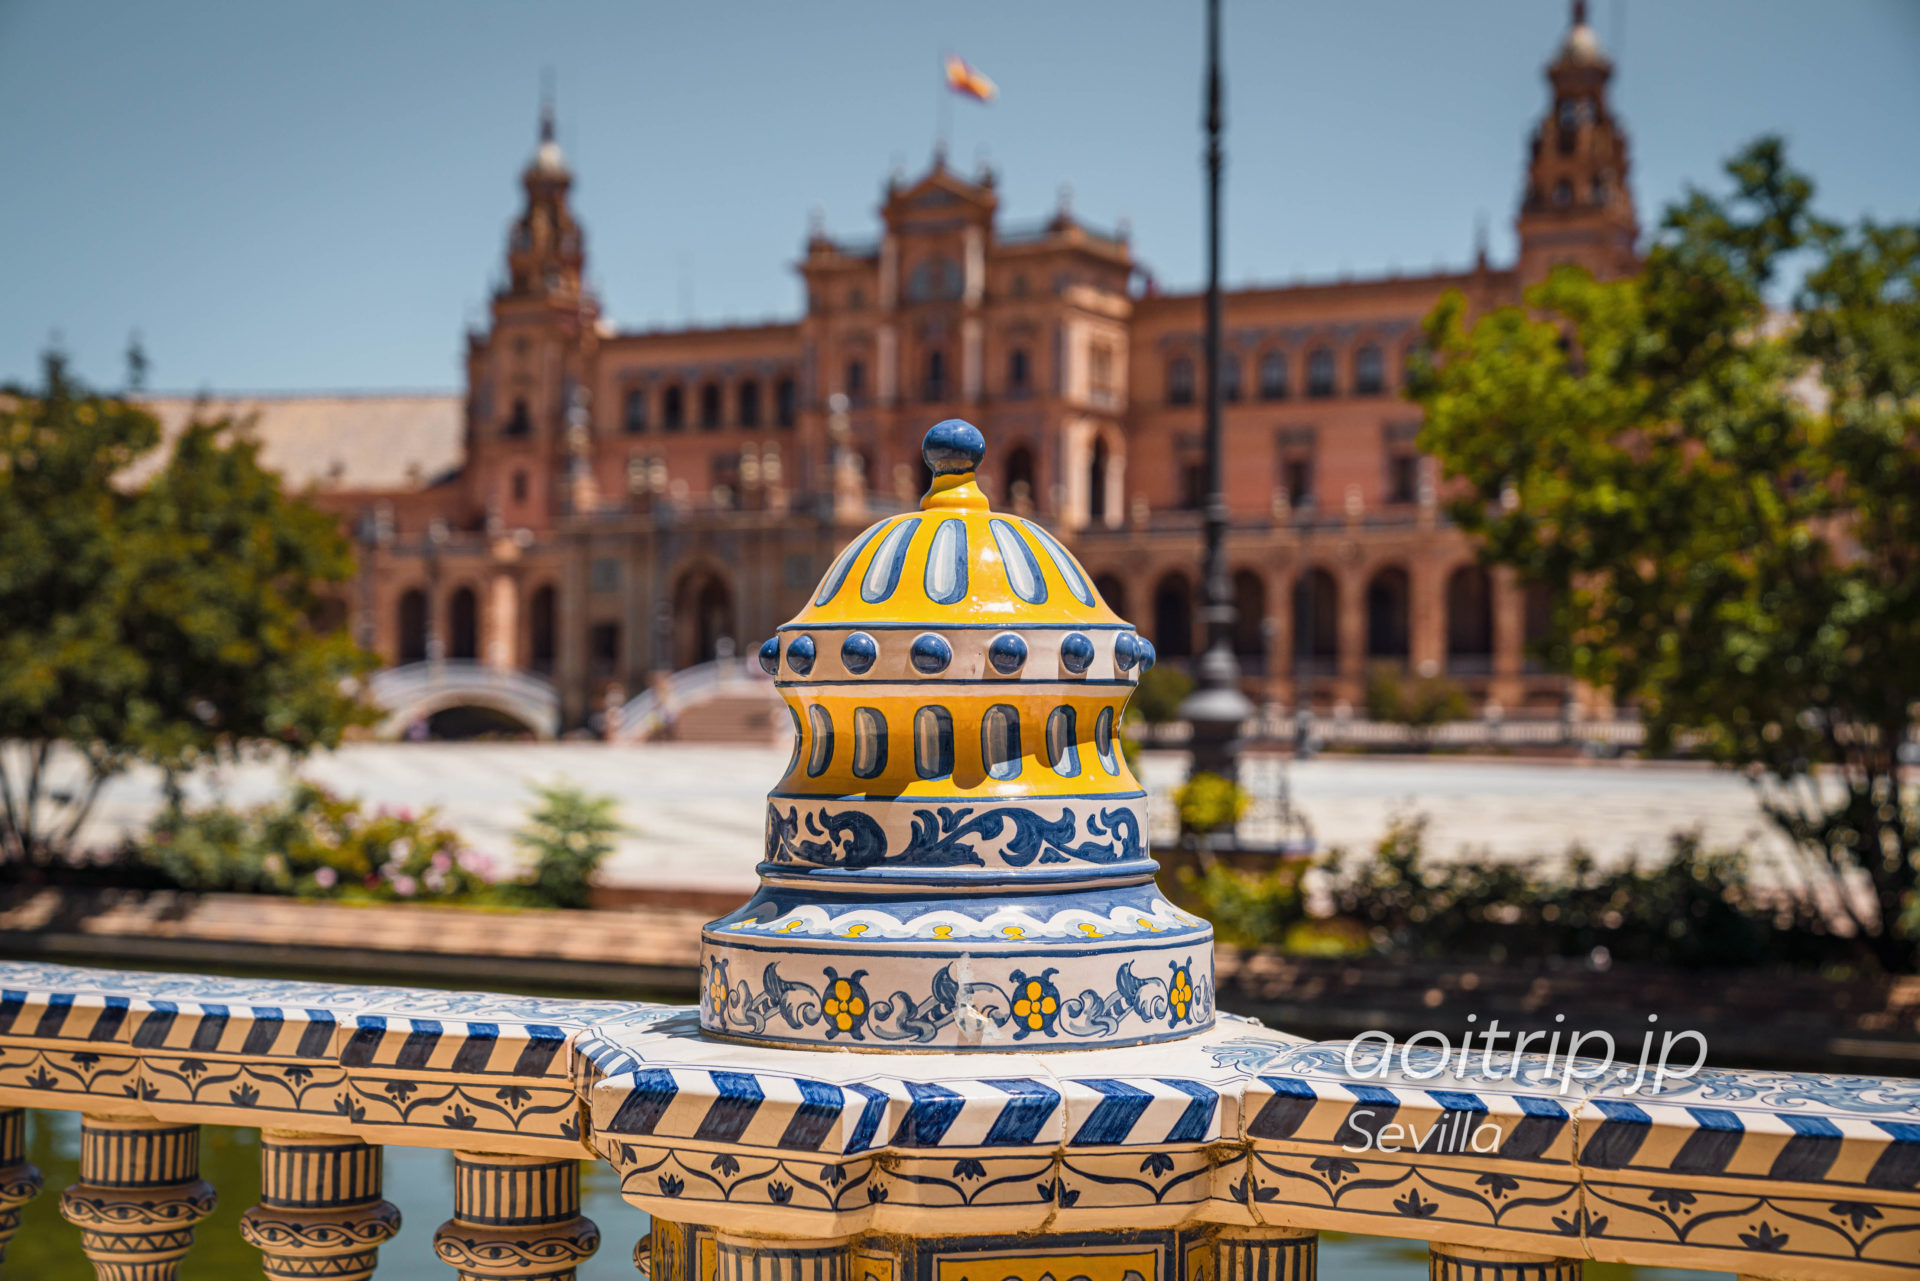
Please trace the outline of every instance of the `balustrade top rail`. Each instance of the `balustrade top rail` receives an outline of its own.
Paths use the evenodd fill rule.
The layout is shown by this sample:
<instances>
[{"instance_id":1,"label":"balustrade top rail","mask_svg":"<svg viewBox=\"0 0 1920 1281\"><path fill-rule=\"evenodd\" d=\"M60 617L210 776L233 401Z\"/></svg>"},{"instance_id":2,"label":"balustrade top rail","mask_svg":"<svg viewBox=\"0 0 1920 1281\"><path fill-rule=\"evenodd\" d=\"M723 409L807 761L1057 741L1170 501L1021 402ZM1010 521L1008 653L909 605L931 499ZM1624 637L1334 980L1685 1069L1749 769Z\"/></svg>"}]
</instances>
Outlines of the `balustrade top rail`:
<instances>
[{"instance_id":1,"label":"balustrade top rail","mask_svg":"<svg viewBox=\"0 0 1920 1281\"><path fill-rule=\"evenodd\" d=\"M0 967L0 1107L82 1110L94 1125L241 1125L306 1135L500 1154L501 1162L597 1157L617 1169L625 1198L667 1222L817 1240L870 1232L936 1235L939 1224L997 1231L1104 1232L1197 1227L1341 1230L1531 1253L1811 1278L1912 1276L1920 1269L1920 1083L1893 1079L1711 1070L1635 1091L1631 1066L1593 1078L1549 1054L1474 1050L1464 1073L1438 1048L1414 1047L1381 1070L1379 1043L1365 1040L1349 1073L1346 1043L1313 1043L1234 1018L1182 1042L1053 1057L1023 1052L951 1056L781 1055L701 1034L695 1011L668 1006L5 964ZM876 1000L867 1019L868 1037L915 1038L911 1014ZM760 1017L814 1005L823 994L787 990Z\"/></svg>"}]
</instances>

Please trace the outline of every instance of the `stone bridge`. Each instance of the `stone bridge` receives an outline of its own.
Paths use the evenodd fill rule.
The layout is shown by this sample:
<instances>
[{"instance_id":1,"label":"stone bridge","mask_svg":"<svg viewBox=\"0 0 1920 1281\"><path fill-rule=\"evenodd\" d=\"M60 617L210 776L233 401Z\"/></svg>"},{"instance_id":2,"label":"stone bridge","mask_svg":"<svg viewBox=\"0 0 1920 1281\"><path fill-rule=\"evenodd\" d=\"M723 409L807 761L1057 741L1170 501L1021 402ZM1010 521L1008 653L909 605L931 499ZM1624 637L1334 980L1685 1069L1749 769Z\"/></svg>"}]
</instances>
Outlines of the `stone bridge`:
<instances>
[{"instance_id":1,"label":"stone bridge","mask_svg":"<svg viewBox=\"0 0 1920 1281\"><path fill-rule=\"evenodd\" d=\"M538 674L497 668L472 660L444 660L421 662L381 671L369 681L369 694L385 715L375 731L379 738L398 739L410 725L437 712L459 707L477 707L495 711L524 725L542 740L557 737L561 726L560 694L552 682Z\"/></svg>"}]
</instances>

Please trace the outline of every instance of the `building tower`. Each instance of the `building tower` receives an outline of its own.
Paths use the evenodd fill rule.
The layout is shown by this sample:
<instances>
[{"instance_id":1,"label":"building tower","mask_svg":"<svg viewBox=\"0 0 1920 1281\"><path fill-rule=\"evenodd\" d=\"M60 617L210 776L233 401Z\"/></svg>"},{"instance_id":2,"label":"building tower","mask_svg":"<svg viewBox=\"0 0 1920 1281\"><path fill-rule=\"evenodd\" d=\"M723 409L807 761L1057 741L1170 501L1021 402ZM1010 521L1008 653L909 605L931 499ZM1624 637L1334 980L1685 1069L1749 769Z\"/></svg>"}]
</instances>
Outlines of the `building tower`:
<instances>
[{"instance_id":1,"label":"building tower","mask_svg":"<svg viewBox=\"0 0 1920 1281\"><path fill-rule=\"evenodd\" d=\"M526 193L526 207L510 233L508 294L517 297L579 297L584 259L584 236L573 215L567 200L573 178L556 139L553 107L550 99L542 104L539 144L521 179Z\"/></svg>"},{"instance_id":2,"label":"building tower","mask_svg":"<svg viewBox=\"0 0 1920 1281\"><path fill-rule=\"evenodd\" d=\"M1629 163L1626 136L1609 109L1606 90L1614 68L1588 21L1586 0L1574 0L1570 28L1546 74L1553 90L1550 111L1533 133L1527 185L1517 223L1520 242L1519 272L1523 285L1536 283L1562 262L1580 265L1602 279L1626 275L1637 269L1636 245L1638 229L1629 182Z\"/></svg>"}]
</instances>

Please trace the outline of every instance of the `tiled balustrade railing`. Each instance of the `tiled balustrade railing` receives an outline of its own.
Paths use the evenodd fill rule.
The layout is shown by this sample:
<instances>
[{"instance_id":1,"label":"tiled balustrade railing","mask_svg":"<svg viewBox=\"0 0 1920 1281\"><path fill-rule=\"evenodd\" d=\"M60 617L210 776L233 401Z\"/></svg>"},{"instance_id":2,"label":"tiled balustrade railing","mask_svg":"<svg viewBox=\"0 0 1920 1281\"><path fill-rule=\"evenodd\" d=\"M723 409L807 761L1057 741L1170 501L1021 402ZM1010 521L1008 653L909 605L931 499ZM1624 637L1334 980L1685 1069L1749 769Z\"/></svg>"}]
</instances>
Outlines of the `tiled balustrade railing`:
<instances>
[{"instance_id":1,"label":"tiled balustrade railing","mask_svg":"<svg viewBox=\"0 0 1920 1281\"><path fill-rule=\"evenodd\" d=\"M770 1281L956 1281L961 1276L1218 1281L1313 1277L1318 1229L1429 1240L1435 1277L1506 1281L1577 1277L1583 1258L1815 1279L1920 1275L1920 1082L1709 1070L1645 1095L1615 1077L1562 1090L1563 1067L1475 1055L1466 1078L1349 1075L1342 1045L1308 1043L1231 1017L1182 1042L1071 1053L879 1054L810 1050L798 1076L791 1056L702 1034L695 1010L653 1005L12 965L0 969L0 1230L10 1238L41 1180L24 1159L24 1108L82 1112L81 1178L60 1197L104 1281L171 1279L216 1194L197 1174L198 1125L260 1127L263 1195L241 1227L270 1277L368 1278L399 1216L380 1196L381 1143L454 1150L454 1196L435 1249L464 1278L562 1281L600 1242L579 1208L579 1161L615 1166L626 1198L656 1219L639 1265L664 1281L758 1277Z\"/></svg>"}]
</instances>

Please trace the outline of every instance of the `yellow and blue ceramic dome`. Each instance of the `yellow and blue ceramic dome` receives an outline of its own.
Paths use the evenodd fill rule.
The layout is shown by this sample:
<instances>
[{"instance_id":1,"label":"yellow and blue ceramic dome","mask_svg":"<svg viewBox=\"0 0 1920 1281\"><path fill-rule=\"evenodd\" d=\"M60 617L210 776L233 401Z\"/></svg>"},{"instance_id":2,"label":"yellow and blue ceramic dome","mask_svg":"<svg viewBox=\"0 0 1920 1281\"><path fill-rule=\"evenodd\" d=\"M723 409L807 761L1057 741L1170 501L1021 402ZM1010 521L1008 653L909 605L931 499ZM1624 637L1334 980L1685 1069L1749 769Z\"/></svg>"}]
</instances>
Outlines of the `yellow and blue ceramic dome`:
<instances>
[{"instance_id":1,"label":"yellow and blue ceramic dome","mask_svg":"<svg viewBox=\"0 0 1920 1281\"><path fill-rule=\"evenodd\" d=\"M1184 1036L1212 1023L1212 933L1207 924L1166 901L1147 850L1146 796L1119 749L1118 718L1154 648L1108 608L1070 552L1035 522L993 512L974 480L985 442L973 425L952 419L930 430L922 450L935 478L918 511L877 522L839 555L805 608L759 652L794 715L798 744L785 776L769 796L762 888L746 905L703 931L702 1027L717 1034L774 1043L913 1049L1091 1048Z\"/></svg>"}]
</instances>

